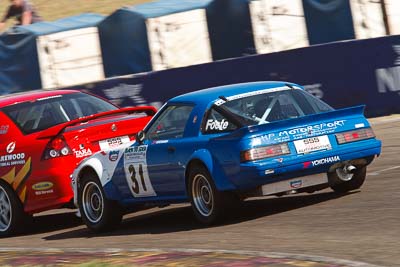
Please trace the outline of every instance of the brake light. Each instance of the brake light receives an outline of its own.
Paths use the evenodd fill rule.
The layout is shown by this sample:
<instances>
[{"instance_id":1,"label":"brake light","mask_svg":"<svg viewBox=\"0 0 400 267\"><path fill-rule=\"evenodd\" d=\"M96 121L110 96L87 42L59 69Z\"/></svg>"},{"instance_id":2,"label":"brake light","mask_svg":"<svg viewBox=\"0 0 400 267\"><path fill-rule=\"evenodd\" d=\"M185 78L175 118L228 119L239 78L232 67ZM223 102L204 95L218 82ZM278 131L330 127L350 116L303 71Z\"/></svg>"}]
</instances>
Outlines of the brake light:
<instances>
[{"instance_id":1,"label":"brake light","mask_svg":"<svg viewBox=\"0 0 400 267\"><path fill-rule=\"evenodd\" d=\"M70 148L66 142L64 137L62 135L54 138L48 143L43 154L42 158L45 160L55 158L62 156L66 156L72 154L72 152Z\"/></svg>"},{"instance_id":2,"label":"brake light","mask_svg":"<svg viewBox=\"0 0 400 267\"><path fill-rule=\"evenodd\" d=\"M371 128L362 128L364 129L355 130L341 133L335 134L338 144L343 144L373 138L376 136Z\"/></svg>"},{"instance_id":3,"label":"brake light","mask_svg":"<svg viewBox=\"0 0 400 267\"><path fill-rule=\"evenodd\" d=\"M241 152L241 160L242 162L247 161L252 161L261 159L266 158L274 157L282 155L289 154L290 152L289 148L287 143L282 143L276 145L266 146L254 148L244 151Z\"/></svg>"}]
</instances>

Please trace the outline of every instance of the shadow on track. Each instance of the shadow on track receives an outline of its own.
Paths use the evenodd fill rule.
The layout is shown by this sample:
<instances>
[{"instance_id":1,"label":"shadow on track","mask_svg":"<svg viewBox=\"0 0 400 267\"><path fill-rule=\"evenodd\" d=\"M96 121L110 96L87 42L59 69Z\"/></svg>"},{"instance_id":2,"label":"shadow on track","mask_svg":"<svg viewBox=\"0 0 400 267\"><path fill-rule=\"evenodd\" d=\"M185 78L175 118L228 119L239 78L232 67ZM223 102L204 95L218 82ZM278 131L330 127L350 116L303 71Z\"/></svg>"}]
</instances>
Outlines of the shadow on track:
<instances>
[{"instance_id":1,"label":"shadow on track","mask_svg":"<svg viewBox=\"0 0 400 267\"><path fill-rule=\"evenodd\" d=\"M25 229L23 229L21 233L17 234L16 237L21 236L26 236L44 233L52 231L65 230L63 229L73 228L82 224L82 220L75 216L75 211L71 212L72 211L67 211L67 212L34 216L27 224ZM14 238L12 237L4 237L7 238Z\"/></svg>"},{"instance_id":2,"label":"shadow on track","mask_svg":"<svg viewBox=\"0 0 400 267\"><path fill-rule=\"evenodd\" d=\"M160 234L185 231L189 231L205 227L195 220L190 206L183 207L174 207L145 214L139 215L131 215L128 219L124 219L119 227L114 231L103 233L92 233L88 228L74 230L44 237L45 240L60 240L79 237L91 238L101 236L120 236L146 234ZM342 195L332 192L325 192L309 195L300 195L277 198L256 199L245 201L236 209L234 214L230 215L223 223L212 227L217 227L239 223L273 215L313 205L358 192L358 191Z\"/></svg>"}]
</instances>

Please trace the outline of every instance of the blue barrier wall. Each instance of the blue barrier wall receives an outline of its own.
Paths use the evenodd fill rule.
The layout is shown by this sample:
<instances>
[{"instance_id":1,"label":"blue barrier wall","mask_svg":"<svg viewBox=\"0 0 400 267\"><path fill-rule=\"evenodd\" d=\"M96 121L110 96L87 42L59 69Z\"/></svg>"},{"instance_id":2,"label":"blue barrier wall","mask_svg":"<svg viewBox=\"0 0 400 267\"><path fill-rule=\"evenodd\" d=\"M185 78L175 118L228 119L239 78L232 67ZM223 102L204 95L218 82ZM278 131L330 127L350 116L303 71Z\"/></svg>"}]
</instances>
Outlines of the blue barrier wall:
<instances>
[{"instance_id":1,"label":"blue barrier wall","mask_svg":"<svg viewBox=\"0 0 400 267\"><path fill-rule=\"evenodd\" d=\"M294 82L305 86L310 91L334 107L339 108L363 104L367 105L366 116L377 116L400 112L400 36L391 36L379 38L327 44L269 54L251 56L199 65L113 79L81 87L74 87L80 89L85 88L90 91L108 98L121 105L160 104L172 97L187 92L220 85L261 80L282 80Z\"/></svg>"}]
</instances>

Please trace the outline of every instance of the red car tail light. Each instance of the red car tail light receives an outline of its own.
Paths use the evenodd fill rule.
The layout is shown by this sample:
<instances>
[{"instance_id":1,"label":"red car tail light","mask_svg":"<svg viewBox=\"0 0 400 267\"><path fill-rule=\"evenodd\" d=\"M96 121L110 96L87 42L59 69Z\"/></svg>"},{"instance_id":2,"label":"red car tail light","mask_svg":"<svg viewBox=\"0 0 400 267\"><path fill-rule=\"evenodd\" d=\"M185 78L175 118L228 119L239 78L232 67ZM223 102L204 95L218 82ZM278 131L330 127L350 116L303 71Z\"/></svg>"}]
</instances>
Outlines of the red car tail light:
<instances>
[{"instance_id":1,"label":"red car tail light","mask_svg":"<svg viewBox=\"0 0 400 267\"><path fill-rule=\"evenodd\" d=\"M373 138L376 136L371 128L365 128L363 129L355 130L341 133L335 134L338 144L343 144L351 142L359 141L367 139Z\"/></svg>"},{"instance_id":2,"label":"red car tail light","mask_svg":"<svg viewBox=\"0 0 400 267\"><path fill-rule=\"evenodd\" d=\"M282 155L289 154L290 152L289 148L287 143L283 143L275 145L267 146L266 146L254 148L247 150L241 152L241 162L258 160L260 159L274 157Z\"/></svg>"},{"instance_id":3,"label":"red car tail light","mask_svg":"<svg viewBox=\"0 0 400 267\"><path fill-rule=\"evenodd\" d=\"M54 138L50 140L50 141L47 145L43 154L42 159L46 160L49 159L56 158L62 156L66 156L72 154L72 151L66 142L64 137L62 135Z\"/></svg>"}]
</instances>

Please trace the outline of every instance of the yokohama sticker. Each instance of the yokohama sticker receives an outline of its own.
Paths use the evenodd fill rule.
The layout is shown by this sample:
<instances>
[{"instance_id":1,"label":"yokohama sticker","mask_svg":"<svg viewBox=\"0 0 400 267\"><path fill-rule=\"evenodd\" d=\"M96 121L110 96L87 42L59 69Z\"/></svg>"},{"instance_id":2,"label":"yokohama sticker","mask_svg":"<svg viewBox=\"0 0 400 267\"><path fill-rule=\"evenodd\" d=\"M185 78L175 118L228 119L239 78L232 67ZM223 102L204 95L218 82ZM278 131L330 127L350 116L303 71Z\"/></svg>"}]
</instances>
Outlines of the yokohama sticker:
<instances>
[{"instance_id":1,"label":"yokohama sticker","mask_svg":"<svg viewBox=\"0 0 400 267\"><path fill-rule=\"evenodd\" d=\"M333 157L329 157L315 160L306 162L303 163L303 167L304 169L308 168L312 165L313 167L326 164L335 163L340 161L341 160L339 156L331 156Z\"/></svg>"}]
</instances>

